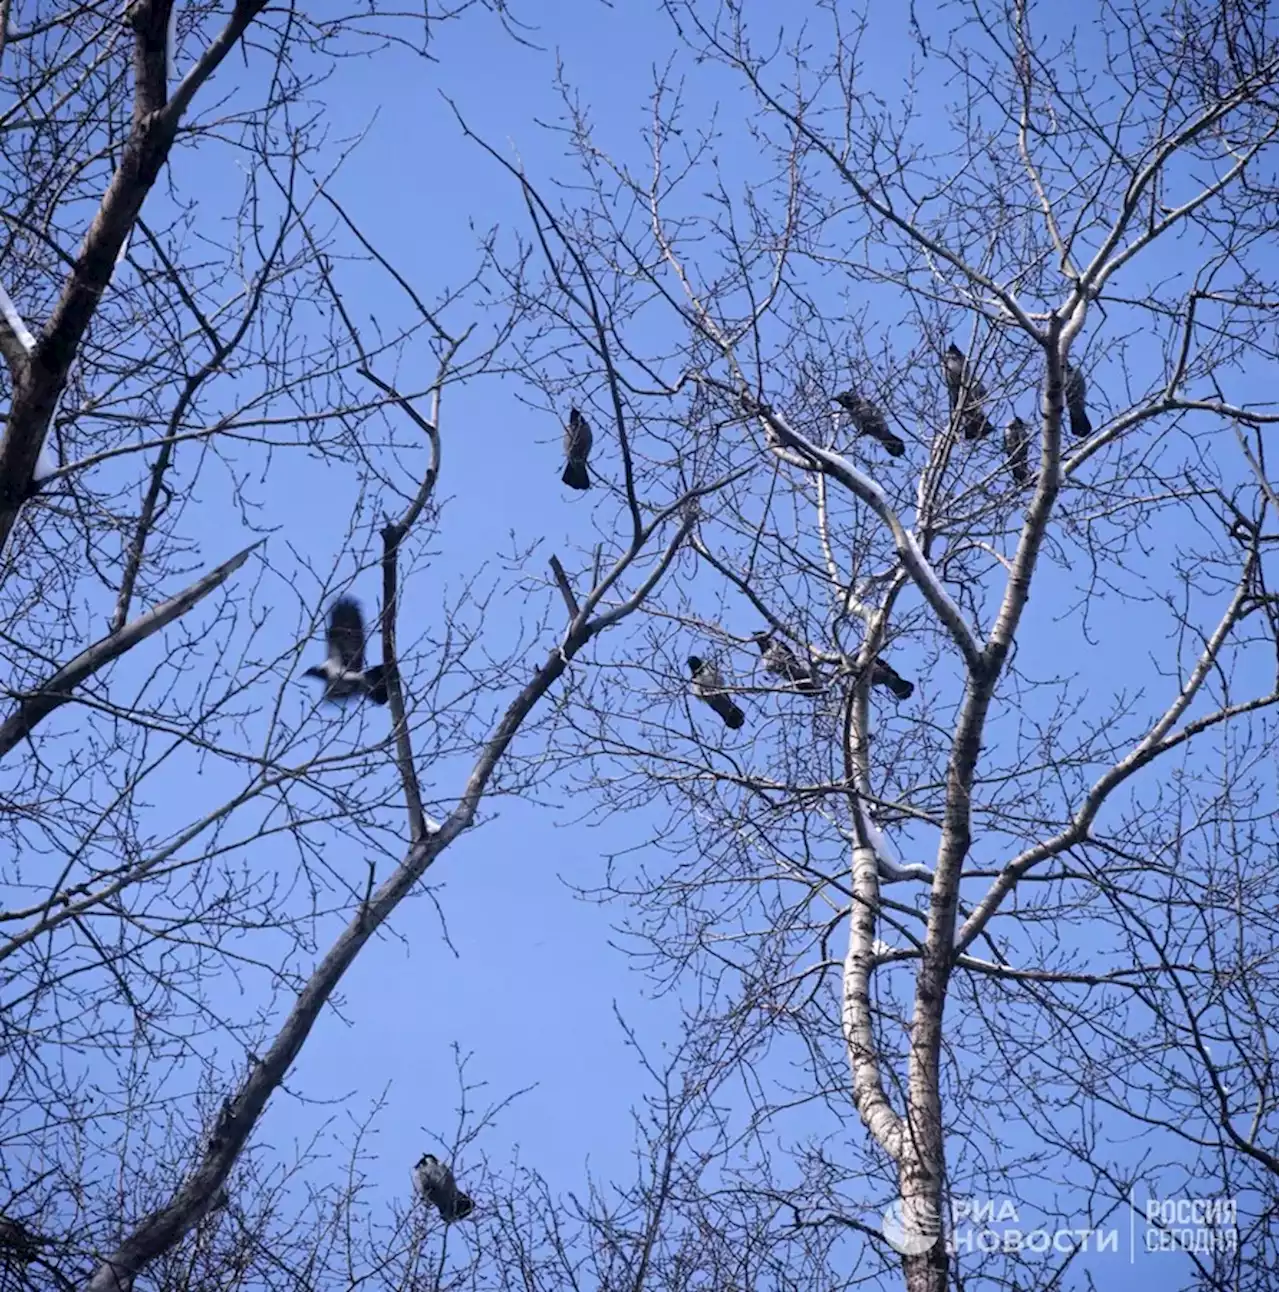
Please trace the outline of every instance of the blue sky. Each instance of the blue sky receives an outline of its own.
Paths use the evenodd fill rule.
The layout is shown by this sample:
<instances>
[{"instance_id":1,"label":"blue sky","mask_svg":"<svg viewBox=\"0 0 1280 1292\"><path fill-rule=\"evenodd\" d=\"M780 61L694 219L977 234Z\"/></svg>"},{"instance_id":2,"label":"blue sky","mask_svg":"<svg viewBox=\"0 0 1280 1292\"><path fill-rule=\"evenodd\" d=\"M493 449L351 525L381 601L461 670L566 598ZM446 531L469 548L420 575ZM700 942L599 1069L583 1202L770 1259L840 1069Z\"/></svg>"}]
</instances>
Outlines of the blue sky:
<instances>
[{"instance_id":1,"label":"blue sky","mask_svg":"<svg viewBox=\"0 0 1280 1292\"><path fill-rule=\"evenodd\" d=\"M574 898L565 884L593 885L604 853L634 846L645 823L630 819L571 825L579 806L552 790L557 812L505 798L495 817L452 847L429 877L458 957L445 945L432 901L415 896L397 912L394 937L367 948L341 986L347 1026L330 1013L314 1032L290 1084L320 1101L348 1095L354 1117L388 1088L386 1111L378 1119L384 1185L407 1196L410 1167L421 1150L454 1133L457 1090L452 1045L470 1057L469 1077L488 1083L481 1102L533 1086L482 1141L494 1162L513 1152L560 1187L582 1186L586 1165L603 1175L630 1169L631 1109L646 1087L613 1010L650 1040L674 1035L680 1013L674 1000L651 1000L638 977L610 947L610 912ZM572 22L553 22L539 52L509 40L483 16L441 28L435 65L394 50L340 67L322 94L331 139L369 131L331 187L365 233L424 296L447 287L477 261L477 232L492 224L523 233L523 210L511 178L463 137L442 94L452 97L470 125L496 145L517 151L532 172L551 174L563 160L534 122L558 113L550 81L558 55L568 76L599 86L600 50L625 46L633 54L611 69L594 117L624 140L642 123L652 58L661 58L670 41L659 16L586 5ZM449 393L442 422L445 461L439 496L448 499L423 602L406 596L403 637L422 629L435 608L436 585L456 582L506 544L507 532L548 541L540 565L559 542L590 542L590 499L569 499L559 483L561 426L512 398L514 382L488 378ZM323 565L340 550L350 482L331 470L302 468L297 510L283 517L289 540ZM358 326L371 315L403 316L403 301L386 282L345 276ZM269 1110L264 1136L307 1135L332 1109L303 1109L280 1097ZM435 370L430 355L409 355L396 375L405 388L426 386ZM365 572L353 589L374 605L381 591L377 573Z\"/></svg>"},{"instance_id":2,"label":"blue sky","mask_svg":"<svg viewBox=\"0 0 1280 1292\"><path fill-rule=\"evenodd\" d=\"M557 785L544 792L553 807L502 799L493 818L451 847L429 878L457 956L444 941L434 903L419 894L394 917L394 933L367 947L341 986L342 1016L325 1015L288 1084L315 1104L275 1097L258 1137L279 1146L307 1140L318 1124L359 1117L386 1091L386 1106L377 1121L377 1183L389 1195L409 1196L409 1169L420 1152L453 1135L457 1094L453 1047L469 1057L468 1077L486 1084L481 1103L533 1086L486 1134L481 1147L495 1163L515 1153L559 1189L581 1188L587 1165L601 1177L631 1172L632 1109L648 1087L614 1015L615 1008L655 1049L677 1037L681 1004L673 995L657 999L612 943L616 912L578 900L569 889L598 881L604 856L634 847L656 828L662 808L584 822L582 801ZM552 83L558 61L568 82L581 87L602 142L641 164L654 70L665 65L674 44L669 23L653 6L579 4L553 15L521 46L481 13L441 29L430 65L395 49L340 65L321 92L329 141L366 134L331 186L366 235L428 297L454 283L476 262L479 233L496 224L505 236L528 232L526 215L511 177L463 136L444 95L451 97L472 128L544 183L574 175L561 140L538 124L556 120L562 109ZM430 563L407 587L401 638L435 630L435 612L484 558L538 541L537 561L593 543L593 498L569 498L559 484L560 425L520 401L515 380L487 377L448 394L444 418L443 518ZM330 466L295 466L288 493L273 497L272 558L288 575L265 578L262 603L284 607L272 635L281 646L318 593L276 553L285 540L322 569L341 558L353 481ZM744 122L755 109L745 92L716 68L693 69L686 58L689 120L718 111L725 127L718 161L739 182L759 168ZM1104 604L1097 621L1101 646L1078 643L1073 662L1085 684L1135 685L1148 679L1146 659L1116 656L1115 641L1137 622L1132 605L1116 613ZM905 12L886 6L876 13L863 54L882 95L897 92L913 49ZM384 278L341 263L336 270L358 324L404 316L404 303ZM404 387L425 387L434 372L431 357L409 352L395 375ZM208 565L242 546L241 538L220 524L203 534ZM1054 640L1059 624L1050 613L1027 622L1024 650ZM486 626L501 635L518 631L517 607L499 601ZM200 183L217 185L220 172L198 151L175 164L200 167ZM352 588L369 604L379 600L378 574L366 568ZM1157 1269L1138 1266L1133 1287L1165 1287ZM361 842L353 839L343 865L361 869ZM271 868L270 845L258 845L249 862ZM1065 588L1046 579L1036 598ZM916 88L927 111L931 87L927 83ZM440 787L462 784L452 767Z\"/></svg>"},{"instance_id":3,"label":"blue sky","mask_svg":"<svg viewBox=\"0 0 1280 1292\"><path fill-rule=\"evenodd\" d=\"M552 790L558 811L504 799L494 818L449 851L430 878L458 957L444 945L432 903L418 896L394 920L397 935L367 949L342 985L344 1024L330 1013L309 1042L291 1085L319 1101L347 1097L354 1117L386 1088L387 1104L376 1125L383 1153L377 1174L388 1191L408 1191L408 1166L433 1135L450 1136L456 1092L451 1046L470 1056L469 1073L493 1099L535 1085L483 1138L484 1151L496 1162L515 1151L559 1188L580 1187L586 1165L602 1176L630 1171L631 1109L647 1087L612 1013L615 1007L650 1041L674 1037L680 1012L674 998L655 1000L610 942L613 913L576 900L562 881L591 886L605 854L635 845L655 823L644 812L586 825L572 822L581 806ZM368 132L331 187L373 242L426 295L446 286L474 261L477 232L495 224L507 235L527 228L512 178L463 137L443 95L451 97L472 128L542 181L573 176L560 140L539 126L561 114L550 80L558 59L568 80L581 88L602 141L640 163L654 68L663 65L673 44L666 20L642 6L583 5L568 22L558 15L532 36L545 47L531 50L501 36L493 23L473 18L442 30L432 66L395 51L340 67L323 92L331 139ZM427 588L447 587L513 533L519 543L545 539L539 556L593 541L590 499L568 499L558 485L560 427L515 399L514 382L488 378L449 394L444 418L446 507ZM750 101L724 74L704 67L689 89L688 117L718 109L725 126L718 161L731 177L751 174L756 161L740 120ZM307 503L287 518L290 540L323 561L344 539L332 526L350 490L322 471L297 491ZM904 14L877 13L864 51L877 87L889 94L912 52ZM1146 680L1144 659L1118 660L1105 641L1113 627L1104 604L1098 621L1103 647L1081 644L1073 662L1083 676L1117 686ZM306 1133L334 1110L277 1099L262 1130L273 1141ZM357 320L403 312L389 288L350 269L346 275ZM1024 650L1052 641L1061 628L1052 614L1027 622ZM426 385L432 365L409 354L398 372L404 386ZM1163 1287L1158 1267L1138 1264L1134 1286ZM405 601L406 631L432 609L425 599ZM378 598L377 576L366 572L355 587L371 603Z\"/></svg>"},{"instance_id":4,"label":"blue sky","mask_svg":"<svg viewBox=\"0 0 1280 1292\"><path fill-rule=\"evenodd\" d=\"M366 1093L393 1083L382 1131L388 1143L427 1143L423 1130L449 1135L456 1090L450 1044L473 1056L471 1072L488 1081L494 1098L535 1083L484 1146L498 1160L504 1140L519 1145L522 1159L558 1182L580 1181L585 1163L605 1173L622 1166L632 1143L630 1111L644 1084L612 1009L649 1037L667 1033L679 1016L674 1001L651 1001L621 956L609 951L611 915L573 897L560 879L590 887L603 854L634 845L645 824L627 819L569 827L575 806L553 793L565 806L557 814L505 799L496 818L454 846L432 875L459 960L442 944L431 903L415 898L395 918L408 947L389 941L367 950L342 987L355 1027L349 1031L330 1018L313 1038L299 1067L300 1084L318 1092L344 1093L358 1076ZM441 29L437 66L394 52L340 69L326 94L334 135L354 133L374 121L369 136L344 167L334 188L362 228L414 285L430 293L476 260L476 231L492 223L523 234L523 210L511 178L463 137L442 94L451 96L474 130L519 154L532 173L551 174L563 160L534 120L554 118L560 108L549 82L558 56L568 76L599 87L600 50L626 47L632 56L615 61L592 116L625 139L642 123L652 58L662 58L670 40L660 16L586 4L572 21L549 24L541 52L504 38L493 21L469 20ZM442 524L443 568L468 569L468 556L501 547L508 529L526 539L590 543L589 499L569 499L559 483L561 427L512 399L513 382L489 378L449 394L443 423L445 467L439 491L449 499ZM378 1070L353 1072L344 1060L356 1039L377 1037ZM309 510L303 520L317 546L336 540L322 510ZM401 381L430 380L429 357L415 373L407 357ZM367 576L359 590L376 598L378 581ZM495 1026L494 1002L512 1004ZM378 301L361 299L362 312L377 312ZM404 122L416 123L407 150ZM407 622L426 608L409 603Z\"/></svg>"}]
</instances>

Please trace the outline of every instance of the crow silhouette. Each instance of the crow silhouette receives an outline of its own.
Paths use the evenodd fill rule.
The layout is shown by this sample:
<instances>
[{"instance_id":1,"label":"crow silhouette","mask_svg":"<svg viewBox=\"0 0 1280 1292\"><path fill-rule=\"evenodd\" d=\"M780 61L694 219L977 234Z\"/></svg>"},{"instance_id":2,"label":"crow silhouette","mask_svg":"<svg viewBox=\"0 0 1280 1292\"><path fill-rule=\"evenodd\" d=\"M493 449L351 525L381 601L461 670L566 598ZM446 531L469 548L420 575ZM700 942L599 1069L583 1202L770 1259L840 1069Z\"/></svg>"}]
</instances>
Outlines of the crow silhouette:
<instances>
[{"instance_id":1,"label":"crow silhouette","mask_svg":"<svg viewBox=\"0 0 1280 1292\"><path fill-rule=\"evenodd\" d=\"M584 417L576 407L571 409L564 435L564 451L567 461L562 476L562 483L576 490L587 490L590 486L587 464L593 441L592 430Z\"/></svg>"},{"instance_id":2,"label":"crow silhouette","mask_svg":"<svg viewBox=\"0 0 1280 1292\"><path fill-rule=\"evenodd\" d=\"M902 457L905 452L904 442L888 428L882 409L859 395L855 388L850 389L834 396L834 402L850 415L851 420L859 434L877 440L893 458Z\"/></svg>"},{"instance_id":3,"label":"crow silhouette","mask_svg":"<svg viewBox=\"0 0 1280 1292\"><path fill-rule=\"evenodd\" d=\"M986 417L983 405L986 398L986 388L971 372L963 354L952 342L944 357L943 364L951 411L955 413L963 397L964 402L960 414L960 425L965 438L972 440L985 437L994 429Z\"/></svg>"},{"instance_id":4,"label":"crow silhouette","mask_svg":"<svg viewBox=\"0 0 1280 1292\"><path fill-rule=\"evenodd\" d=\"M1015 417L1008 425L1004 434L1004 446L1009 469L1015 484L1020 487L1027 485L1032 477L1029 467L1029 430L1020 417Z\"/></svg>"},{"instance_id":5,"label":"crow silhouette","mask_svg":"<svg viewBox=\"0 0 1280 1292\"><path fill-rule=\"evenodd\" d=\"M364 666L365 632L363 618L358 602L352 597L343 597L335 601L330 611L326 637L328 654L323 664L306 669L303 676L320 678L325 681L324 699L338 701L353 696L367 697L378 705L386 704L388 697L383 664L375 665L366 670Z\"/></svg>"},{"instance_id":6,"label":"crow silhouette","mask_svg":"<svg viewBox=\"0 0 1280 1292\"><path fill-rule=\"evenodd\" d=\"M729 729L736 730L742 727L745 719L741 710L724 692L724 682L714 663L691 655L687 660L691 678L693 694L704 702L718 714Z\"/></svg>"},{"instance_id":7,"label":"crow silhouette","mask_svg":"<svg viewBox=\"0 0 1280 1292\"><path fill-rule=\"evenodd\" d=\"M792 683L798 691L807 694L820 694L821 687L814 676L812 668L801 661L786 643L774 639L769 631L760 631L751 635L760 650L765 671Z\"/></svg>"},{"instance_id":8,"label":"crow silhouette","mask_svg":"<svg viewBox=\"0 0 1280 1292\"><path fill-rule=\"evenodd\" d=\"M458 1189L451 1168L430 1153L424 1153L415 1166L413 1174L416 1191L423 1200L436 1208L443 1220L448 1223L463 1219L471 1213L474 1207L473 1199Z\"/></svg>"}]
</instances>

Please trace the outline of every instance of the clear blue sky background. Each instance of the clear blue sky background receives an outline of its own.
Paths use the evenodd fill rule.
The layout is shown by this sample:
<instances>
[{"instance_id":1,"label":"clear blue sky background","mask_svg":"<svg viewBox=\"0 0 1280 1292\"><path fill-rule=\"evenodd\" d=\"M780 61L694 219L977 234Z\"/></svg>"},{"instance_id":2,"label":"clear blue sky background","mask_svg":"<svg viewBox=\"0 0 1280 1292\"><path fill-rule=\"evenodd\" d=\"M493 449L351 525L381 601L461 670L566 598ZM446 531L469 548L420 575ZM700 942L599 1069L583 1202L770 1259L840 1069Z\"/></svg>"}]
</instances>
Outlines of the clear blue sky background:
<instances>
[{"instance_id":1,"label":"clear blue sky background","mask_svg":"<svg viewBox=\"0 0 1280 1292\"><path fill-rule=\"evenodd\" d=\"M614 915L573 897L561 879L588 887L599 879L603 854L632 846L647 828L643 819L569 826L582 805L552 815L532 804L503 799L496 818L454 845L431 874L458 958L444 945L432 902L416 897L402 907L393 924L404 941L388 939L367 948L341 986L349 1027L329 1013L312 1037L290 1084L317 1100L348 1095L356 1116L389 1086L387 1109L377 1122L387 1188L407 1195L411 1165L421 1151L453 1133L458 1090L451 1045L472 1056L468 1076L489 1083L479 1102L534 1085L485 1137L482 1146L495 1163L513 1151L557 1186L582 1188L586 1171L631 1177L632 1109L647 1086L613 1013L615 1007L650 1042L679 1033L676 1001L650 999L640 979L609 946ZM363 231L425 297L452 284L477 260L477 229L528 232L524 209L511 177L464 138L442 94L453 97L471 127L543 177L566 171L562 152L534 122L559 115L552 79L557 55L569 78L587 86L595 120L617 141L636 149L655 62L672 46L667 22L647 6L581 5L530 34L544 49L521 46L480 14L440 29L434 66L394 50L340 67L323 92L332 137L351 136L373 126L331 187ZM408 637L439 609L434 590L507 545L506 537L590 544L589 500L569 499L559 482L561 427L513 399L514 383L490 377L449 393L442 422L445 464L439 489L447 503L430 575L417 581L432 600L404 603L402 636ZM323 566L343 541L333 519L345 517L349 482L330 475L300 485L288 537ZM369 316L404 317L404 301L383 278L350 295L358 325ZM263 1134L303 1138L327 1112L276 1100ZM430 354L406 359L398 377L405 388L423 388L435 373ZM371 606L380 600L379 576L367 573L354 588Z\"/></svg>"},{"instance_id":2,"label":"clear blue sky background","mask_svg":"<svg viewBox=\"0 0 1280 1292\"><path fill-rule=\"evenodd\" d=\"M415 897L394 918L400 936L369 946L341 986L346 1024L329 1012L316 1029L289 1084L316 1100L342 1100L357 1119L386 1088L388 1105L377 1121L380 1185L407 1197L411 1164L422 1150L452 1133L457 1092L451 1045L472 1056L469 1075L487 1082L492 1099L534 1085L485 1137L483 1148L495 1162L515 1151L557 1188L581 1188L587 1164L602 1177L630 1175L631 1110L647 1087L612 1014L615 1004L649 1041L676 1036L680 1009L673 999L654 1000L610 943L613 913L575 900L560 879L588 886L599 876L602 856L644 839L651 823L641 814L587 827L571 824L575 804L558 813L504 799L496 819L454 845L431 876L459 958L444 945L431 902ZM675 44L668 21L651 4L540 6L550 15L530 36L542 49L521 47L480 14L441 30L431 66L395 50L340 66L323 91L332 138L370 131L333 186L363 231L426 296L452 283L475 258L476 231L492 224L525 232L526 216L511 178L463 137L440 92L453 97L473 128L498 147L510 146L537 179L572 174L557 139L536 125L560 114L552 79L556 58L587 99L603 142L638 159L655 65L662 65ZM501 545L506 532L568 545L591 542L588 501L567 499L558 482L560 428L515 400L511 384L488 378L450 395L446 410L441 555L419 587L448 584ZM333 473L320 469L298 477L294 513L284 512L289 540L322 564L342 546L333 518L346 516L347 490ZM741 116L753 110L745 92L716 70L703 67L688 87L690 113L719 106L727 124L720 160L729 175L750 173L754 159ZM911 48L905 6L878 6L864 55L882 92L890 95ZM306 1140L321 1121L344 1112L276 1096L260 1135L280 1145ZM385 281L352 294L356 317L403 315L403 304ZM1078 666L1118 686L1117 660L1085 656ZM426 354L416 371L408 358L401 373L405 386L426 386L434 366ZM422 600L405 604L405 636L436 608ZM1134 1288L1163 1287L1159 1269L1140 1263L1130 1282ZM207 535L211 563L239 545L221 530ZM379 600L378 580L367 573L354 589L371 605ZM1103 606L1098 631L1117 628Z\"/></svg>"}]
</instances>

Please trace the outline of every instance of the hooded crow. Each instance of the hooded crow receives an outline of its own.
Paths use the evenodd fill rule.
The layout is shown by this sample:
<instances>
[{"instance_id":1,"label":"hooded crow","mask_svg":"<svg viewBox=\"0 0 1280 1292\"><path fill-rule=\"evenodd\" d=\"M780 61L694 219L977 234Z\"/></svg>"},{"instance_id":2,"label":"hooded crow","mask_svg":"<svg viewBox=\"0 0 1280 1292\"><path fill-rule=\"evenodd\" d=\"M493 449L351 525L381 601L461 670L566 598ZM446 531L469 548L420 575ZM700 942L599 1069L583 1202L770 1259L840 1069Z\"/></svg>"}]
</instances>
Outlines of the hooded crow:
<instances>
[{"instance_id":1,"label":"hooded crow","mask_svg":"<svg viewBox=\"0 0 1280 1292\"><path fill-rule=\"evenodd\" d=\"M877 657L871 664L870 680L872 684L882 686L888 689L900 700L906 700L913 694L914 688L913 683L901 677L888 663Z\"/></svg>"},{"instance_id":2,"label":"hooded crow","mask_svg":"<svg viewBox=\"0 0 1280 1292\"><path fill-rule=\"evenodd\" d=\"M323 665L306 669L303 676L320 678L325 681L324 699L341 700L354 695L366 696L378 705L386 704L388 697L383 664L375 665L366 670L364 666L365 629L359 603L349 596L336 600L330 611L327 633L327 657Z\"/></svg>"},{"instance_id":3,"label":"hooded crow","mask_svg":"<svg viewBox=\"0 0 1280 1292\"><path fill-rule=\"evenodd\" d=\"M969 371L969 366L962 352L952 342L943 359L944 375L948 391L950 407L954 414L964 394L964 404L960 417L960 424L965 438L971 440L985 437L994 429L987 419L983 407L986 396L985 386Z\"/></svg>"},{"instance_id":4,"label":"hooded crow","mask_svg":"<svg viewBox=\"0 0 1280 1292\"><path fill-rule=\"evenodd\" d=\"M821 690L811 668L800 660L786 643L775 640L768 631L760 631L751 635L760 650L765 671L774 676L780 677L793 684L798 691L807 694L818 694Z\"/></svg>"},{"instance_id":5,"label":"hooded crow","mask_svg":"<svg viewBox=\"0 0 1280 1292\"><path fill-rule=\"evenodd\" d=\"M41 1245L46 1241L37 1237L23 1222L6 1217L0 1217L0 1269L8 1270L13 1265L28 1265L36 1259Z\"/></svg>"},{"instance_id":6,"label":"hooded crow","mask_svg":"<svg viewBox=\"0 0 1280 1292\"><path fill-rule=\"evenodd\" d=\"M718 670L713 662L703 660L694 655L687 659L694 695L710 706L721 718L730 730L740 729L744 723L744 716L741 710L724 692L724 683Z\"/></svg>"},{"instance_id":7,"label":"hooded crow","mask_svg":"<svg viewBox=\"0 0 1280 1292\"><path fill-rule=\"evenodd\" d=\"M419 1196L426 1202L436 1208L444 1221L448 1223L463 1219L473 1211L473 1199L458 1189L451 1169L430 1153L425 1153L416 1164L413 1172L415 1188Z\"/></svg>"},{"instance_id":8,"label":"hooded crow","mask_svg":"<svg viewBox=\"0 0 1280 1292\"><path fill-rule=\"evenodd\" d=\"M1006 428L1004 435L1004 446L1010 472L1017 486L1022 487L1028 484L1031 479L1028 454L1029 448L1029 433L1026 425L1021 418L1015 417Z\"/></svg>"},{"instance_id":9,"label":"hooded crow","mask_svg":"<svg viewBox=\"0 0 1280 1292\"><path fill-rule=\"evenodd\" d=\"M576 407L571 409L564 435L564 452L567 460L561 482L576 490L587 490L590 486L587 464L593 441L592 430L584 417Z\"/></svg>"},{"instance_id":10,"label":"hooded crow","mask_svg":"<svg viewBox=\"0 0 1280 1292\"><path fill-rule=\"evenodd\" d=\"M1066 364L1063 373L1063 394L1068 413L1072 434L1078 438L1083 438L1091 434L1093 428L1085 406L1087 391L1086 381L1082 372L1070 364Z\"/></svg>"},{"instance_id":11,"label":"hooded crow","mask_svg":"<svg viewBox=\"0 0 1280 1292\"><path fill-rule=\"evenodd\" d=\"M904 442L889 429L882 409L862 397L852 388L834 396L834 402L849 414L858 434L877 440L893 458L902 457L905 452Z\"/></svg>"}]
</instances>

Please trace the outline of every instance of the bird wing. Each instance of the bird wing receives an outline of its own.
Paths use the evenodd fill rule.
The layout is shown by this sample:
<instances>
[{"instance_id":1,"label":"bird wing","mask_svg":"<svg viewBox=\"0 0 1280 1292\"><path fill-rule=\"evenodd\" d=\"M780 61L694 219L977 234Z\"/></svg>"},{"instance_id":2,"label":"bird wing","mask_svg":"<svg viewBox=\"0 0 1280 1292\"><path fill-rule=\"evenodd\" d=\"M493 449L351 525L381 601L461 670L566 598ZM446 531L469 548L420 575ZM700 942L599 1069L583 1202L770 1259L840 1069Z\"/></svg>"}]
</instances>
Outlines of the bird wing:
<instances>
[{"instance_id":1,"label":"bird wing","mask_svg":"<svg viewBox=\"0 0 1280 1292\"><path fill-rule=\"evenodd\" d=\"M881 440L889 434L887 422L881 409L870 401L862 400L861 405L861 416L863 433Z\"/></svg>"},{"instance_id":2,"label":"bird wing","mask_svg":"<svg viewBox=\"0 0 1280 1292\"><path fill-rule=\"evenodd\" d=\"M364 627L362 615L357 603L352 598L340 598L334 605L330 613L327 640L329 656L340 664L344 671L358 672L363 670L364 658Z\"/></svg>"},{"instance_id":3,"label":"bird wing","mask_svg":"<svg viewBox=\"0 0 1280 1292\"><path fill-rule=\"evenodd\" d=\"M421 1195L434 1205L438 1205L439 1195L444 1185L444 1167L437 1159L426 1159L419 1162L414 1171L415 1182Z\"/></svg>"},{"instance_id":4,"label":"bird wing","mask_svg":"<svg viewBox=\"0 0 1280 1292\"><path fill-rule=\"evenodd\" d=\"M776 674L794 682L807 678L807 672L793 651L786 644L778 642L775 646L772 662L772 669Z\"/></svg>"},{"instance_id":5,"label":"bird wing","mask_svg":"<svg viewBox=\"0 0 1280 1292\"><path fill-rule=\"evenodd\" d=\"M585 417L576 409L572 409L564 439L564 449L567 457L581 460L585 460L589 455L592 444L592 431Z\"/></svg>"},{"instance_id":6,"label":"bird wing","mask_svg":"<svg viewBox=\"0 0 1280 1292\"><path fill-rule=\"evenodd\" d=\"M963 383L965 374L965 362L963 357L955 347L951 346L944 357L943 362L944 377L949 393L954 401Z\"/></svg>"}]
</instances>

